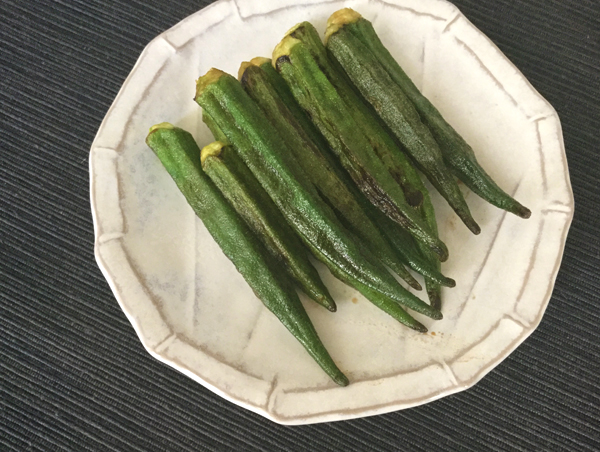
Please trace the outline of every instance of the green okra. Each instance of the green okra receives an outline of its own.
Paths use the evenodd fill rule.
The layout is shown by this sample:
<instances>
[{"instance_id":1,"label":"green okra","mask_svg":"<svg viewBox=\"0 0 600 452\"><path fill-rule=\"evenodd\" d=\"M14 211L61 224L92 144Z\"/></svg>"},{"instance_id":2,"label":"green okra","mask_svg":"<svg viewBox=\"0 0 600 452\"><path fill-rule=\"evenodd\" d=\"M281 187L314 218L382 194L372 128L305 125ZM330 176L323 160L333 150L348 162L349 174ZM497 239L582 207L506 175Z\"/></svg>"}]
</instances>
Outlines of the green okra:
<instances>
[{"instance_id":1,"label":"green okra","mask_svg":"<svg viewBox=\"0 0 600 452\"><path fill-rule=\"evenodd\" d=\"M307 21L296 26L288 33L306 44L320 67L335 87L342 98L356 107L351 110L357 121L362 124L368 136L380 138L378 142L373 142L374 148L378 149L380 154L388 156L388 161L394 161L393 166L388 167L390 172L394 172L393 168L399 165L402 169L403 175L418 196L412 195L413 200L418 199L420 194L421 202L408 202L412 206L417 208L436 237L438 236L434 210L427 190L411 162L407 160L403 151L397 147L393 140L375 117L375 113L370 106L366 105L363 98L355 92L350 81L345 76L342 69L328 56L315 28ZM385 216L380 216L379 222L383 231L403 262L412 269L425 277L427 292L433 306L441 306L440 285L455 287L455 281L440 274L440 260L435 258L431 261L432 254L422 242L415 242L408 232L400 226L391 222L386 222ZM373 211L372 216L377 217L377 211ZM429 217L424 216L424 212L428 212ZM356 193L358 200L362 197ZM385 223L389 225L384 228Z\"/></svg>"},{"instance_id":2,"label":"green okra","mask_svg":"<svg viewBox=\"0 0 600 452\"><path fill-rule=\"evenodd\" d=\"M287 275L279 270L277 264L245 223L202 170L200 159L200 150L190 133L166 123L152 127L146 141L171 176L189 204L226 255L232 262L260 300L283 324L294 336L321 367L337 384L345 387L348 383L348 379L337 367L322 343Z\"/></svg>"},{"instance_id":3,"label":"green okra","mask_svg":"<svg viewBox=\"0 0 600 452\"><path fill-rule=\"evenodd\" d=\"M202 111L202 120L207 126L212 133L215 140L223 143L227 143L227 138L223 132L219 129L215 122L206 111Z\"/></svg>"},{"instance_id":4,"label":"green okra","mask_svg":"<svg viewBox=\"0 0 600 452\"><path fill-rule=\"evenodd\" d=\"M373 149L395 182L401 186L405 196L407 204L413 207L419 206L422 201L421 193L415 186L415 172L412 164L393 139L379 122L377 117L371 106L357 93L351 82L344 73L335 60L329 57L316 29L308 22L302 22L291 29L287 34L301 41L310 52L318 65L345 103L352 106L347 112L363 130Z\"/></svg>"},{"instance_id":5,"label":"green okra","mask_svg":"<svg viewBox=\"0 0 600 452\"><path fill-rule=\"evenodd\" d=\"M377 221L388 240L403 262L412 269L423 276L425 280L426 290L432 307L441 310L441 286L452 287L456 285L454 280L445 276L441 272L441 263L430 249L412 237L409 232L396 223L392 221L376 209L372 209L372 215ZM432 203L425 188L423 204L417 210L437 235L437 225Z\"/></svg>"},{"instance_id":6,"label":"green okra","mask_svg":"<svg viewBox=\"0 0 600 452\"><path fill-rule=\"evenodd\" d=\"M295 99L293 94L285 80L274 68L271 59L263 58L259 65L271 86L274 88L278 95L300 125L300 129L305 133L321 152L322 156L326 159L329 167L335 174L336 176L352 189L356 186L331 149L328 142Z\"/></svg>"},{"instance_id":7,"label":"green okra","mask_svg":"<svg viewBox=\"0 0 600 452\"><path fill-rule=\"evenodd\" d=\"M382 120L393 133L425 175L458 215L466 226L475 234L480 234L480 228L473 218L454 177L453 172L446 167L440 148L427 126L422 122L418 112L403 90L395 84L385 69L361 41L344 27L337 27L336 22L330 18L326 45L328 49L363 96L372 106Z\"/></svg>"},{"instance_id":8,"label":"green okra","mask_svg":"<svg viewBox=\"0 0 600 452\"><path fill-rule=\"evenodd\" d=\"M355 199L380 232L385 238L399 260L411 269L425 277L426 284L429 280L428 288L433 282L440 286L455 287L456 283L453 279L445 276L441 272L441 264L437 256L424 244L415 240L408 230L399 225L373 206L369 200L358 190L353 182L347 178L341 178L347 190L351 192ZM430 204L432 216L427 220L432 219L435 223L435 214L427 191L423 185L424 201ZM423 213L424 209L423 205L416 209L424 219ZM437 224L434 223L432 229L437 230ZM431 294L428 290L431 300Z\"/></svg>"},{"instance_id":9,"label":"green okra","mask_svg":"<svg viewBox=\"0 0 600 452\"><path fill-rule=\"evenodd\" d=\"M406 202L401 189L394 181L383 188L378 182L391 176L382 163L363 129L349 113L355 106L344 101L325 75L304 43L288 34L276 47L273 59L276 63L277 69L289 85L296 100L309 114L313 122L326 139L344 167L367 198L388 216L405 227L420 241L424 242L444 261L447 257L447 248L438 238L433 236L424 222L414 210Z\"/></svg>"},{"instance_id":10,"label":"green okra","mask_svg":"<svg viewBox=\"0 0 600 452\"><path fill-rule=\"evenodd\" d=\"M441 274L441 263L435 254L427 247L423 243L415 241L409 232L383 215L379 215L378 221L390 242L405 264L415 271L424 276L426 289L431 306L441 310L441 286L454 287L457 283L452 279ZM416 209L437 237L438 231L434 208L427 190L422 182L416 187L423 192L423 203ZM379 213L374 209L373 214L375 218Z\"/></svg>"},{"instance_id":11,"label":"green okra","mask_svg":"<svg viewBox=\"0 0 600 452\"><path fill-rule=\"evenodd\" d=\"M423 186L424 194L424 199L423 203L419 209L422 215L433 232L437 235L438 231L437 223L435 215L435 211L427 190ZM432 307L441 310L442 305L441 294L441 286L439 281L429 277L425 277L426 291ZM420 244L417 244L420 248L425 258L427 258L437 271L441 271L441 265L438 259L432 255L431 251Z\"/></svg>"},{"instance_id":12,"label":"green okra","mask_svg":"<svg viewBox=\"0 0 600 452\"><path fill-rule=\"evenodd\" d=\"M419 291L421 286L404 267L379 231L355 199L354 196L336 174L332 164L328 161L325 150L312 140L308 133L291 110L289 106L297 105L280 75L275 72L268 77L265 71L274 70L269 63L261 60L255 61L261 65L251 63L243 63L240 73L240 80L244 89L257 104L278 131L297 161L321 195L342 221L355 235L371 248L379 258L403 279ZM283 84L277 91L273 85L272 80L278 78ZM286 103L279 93L285 89L288 93Z\"/></svg>"},{"instance_id":13,"label":"green okra","mask_svg":"<svg viewBox=\"0 0 600 452\"><path fill-rule=\"evenodd\" d=\"M301 242L262 187L232 148L218 141L204 147L201 152L201 163L204 171L260 239L275 258L283 263L290 276L309 297L332 312L336 312L336 305L313 265L309 261L307 252Z\"/></svg>"},{"instance_id":14,"label":"green okra","mask_svg":"<svg viewBox=\"0 0 600 452\"><path fill-rule=\"evenodd\" d=\"M316 190L287 149L280 135L234 77L212 68L206 75L198 79L196 101L217 125L280 210L290 225L317 259L323 262L335 276L359 290L365 288L388 300L389 309L399 309L399 304L436 319L442 318L441 314L403 288L380 262L363 252L326 204L321 200Z\"/></svg>"},{"instance_id":15,"label":"green okra","mask_svg":"<svg viewBox=\"0 0 600 452\"><path fill-rule=\"evenodd\" d=\"M442 286L451 287L455 287L456 283L452 278L445 276L441 273L439 260L429 254L425 254L423 248L432 254L430 250L421 243L416 241L412 235L405 229L396 223L392 221L380 212L374 209L371 213L374 220L378 223L381 230L390 244L401 260L407 266L424 277L426 282L429 280L433 281Z\"/></svg>"},{"instance_id":16,"label":"green okra","mask_svg":"<svg viewBox=\"0 0 600 452\"><path fill-rule=\"evenodd\" d=\"M273 68L271 58L257 57L249 61L241 64L238 74L238 78L244 87L243 76L248 66L258 66L262 71L262 73L268 83L275 91L277 95L287 107L293 115L296 121L300 123L301 127L320 148L326 147L328 143L312 123L306 114L295 100L290 90L285 81L277 71Z\"/></svg>"},{"instance_id":17,"label":"green okra","mask_svg":"<svg viewBox=\"0 0 600 452\"><path fill-rule=\"evenodd\" d=\"M340 212L338 216L347 227L366 242L373 244L375 250L383 250L384 246L375 245L380 242L379 238L371 238L370 229L375 229L380 237L384 236L377 224L383 225L382 221L388 220L388 231L398 231L392 238L392 250L402 262L431 282L450 287L455 287L455 281L441 274L439 260L430 263L419 251L411 235L372 206L356 188L353 182L348 180L348 174L339 166L339 162L332 156L326 141L295 100L289 88L282 77L272 66L270 59L258 57L242 65L239 74L243 87L257 102L273 123L284 121L285 136L299 135L299 138L305 141L308 134L308 143L303 145L307 154L296 155L298 162L309 166L304 167L305 172L310 175L314 184L336 213ZM423 197L433 209L428 193L417 172L410 171L414 187L423 193ZM251 83L257 77L259 86L264 83L272 87L277 93L252 96L258 88ZM267 79L263 82L254 68L250 73L247 66L259 66L260 74ZM287 120L286 108L292 114L293 119ZM437 233L434 213L432 230ZM266 99L274 99L277 109ZM294 131L286 128L296 123ZM391 244L388 238L386 247L390 248ZM284 106L278 104L277 99L281 100ZM334 177L330 179L332 173Z\"/></svg>"},{"instance_id":18,"label":"green okra","mask_svg":"<svg viewBox=\"0 0 600 452\"><path fill-rule=\"evenodd\" d=\"M474 151L458 133L443 117L436 108L419 90L382 43L370 22L354 11L348 8L334 13L336 26L345 28L363 43L386 70L392 80L400 87L415 106L423 122L427 125L440 147L446 165L454 171L457 177L478 195L493 205L523 218L529 218L532 212L501 189L484 170L477 161Z\"/></svg>"},{"instance_id":19,"label":"green okra","mask_svg":"<svg viewBox=\"0 0 600 452\"><path fill-rule=\"evenodd\" d=\"M432 306L441 306L440 286L454 287L456 283L453 279L443 276L439 259L425 246L414 240L410 233L388 218L376 209L371 209L371 203L365 199L363 194L357 191L354 183L348 179L348 175L339 165L339 161L333 157L326 141L295 100L286 82L273 67L270 58L254 58L250 63L259 66L268 80L300 125L300 129L305 132L327 160L328 168L342 181L345 188L335 190L341 193L349 191L359 205L362 212L368 212L367 217L377 218L378 230L385 229L382 233L390 233L387 241L404 264L425 277L427 292ZM423 201L419 209L423 217L423 212L428 212L428 217L424 217L433 232L437 235L437 227L434 210L428 193L418 173L413 170L412 164L408 163L404 170L407 178L415 189L421 192ZM396 149L376 120L370 127L372 135L387 137L385 148ZM311 25L304 33L301 27L296 27L295 35L317 37L315 54L323 46ZM353 95L351 88L343 78L334 76L334 68L330 67L329 72L341 88L337 91L350 90L345 98L351 99ZM371 124L372 115L367 108L361 109L365 124ZM344 206L353 202L342 199L331 199L332 204ZM321 54L322 65L328 66L328 60ZM354 214L350 212L342 217L347 218ZM349 227L360 236L357 228ZM360 102L357 96L354 102ZM363 215L357 214L358 219Z\"/></svg>"}]
</instances>

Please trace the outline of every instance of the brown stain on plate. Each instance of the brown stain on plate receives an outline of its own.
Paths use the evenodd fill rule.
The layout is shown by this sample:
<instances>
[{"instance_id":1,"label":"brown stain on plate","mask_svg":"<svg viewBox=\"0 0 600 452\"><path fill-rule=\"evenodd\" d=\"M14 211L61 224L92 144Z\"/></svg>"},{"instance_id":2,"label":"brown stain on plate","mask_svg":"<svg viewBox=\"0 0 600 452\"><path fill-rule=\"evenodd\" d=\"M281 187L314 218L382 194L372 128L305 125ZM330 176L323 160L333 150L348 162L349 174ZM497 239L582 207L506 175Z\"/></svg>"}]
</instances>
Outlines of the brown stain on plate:
<instances>
[{"instance_id":1,"label":"brown stain on plate","mask_svg":"<svg viewBox=\"0 0 600 452\"><path fill-rule=\"evenodd\" d=\"M447 220L446 225L446 229L450 231L452 231L456 230L456 217L454 216L452 216Z\"/></svg>"}]
</instances>

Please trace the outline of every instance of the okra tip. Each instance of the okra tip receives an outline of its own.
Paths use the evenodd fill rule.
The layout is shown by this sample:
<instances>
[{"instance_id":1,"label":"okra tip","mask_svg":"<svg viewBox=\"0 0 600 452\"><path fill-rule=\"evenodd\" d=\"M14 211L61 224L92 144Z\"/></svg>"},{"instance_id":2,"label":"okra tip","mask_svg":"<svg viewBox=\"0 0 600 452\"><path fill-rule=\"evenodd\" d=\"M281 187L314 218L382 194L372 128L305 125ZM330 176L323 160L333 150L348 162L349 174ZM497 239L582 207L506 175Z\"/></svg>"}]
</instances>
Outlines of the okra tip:
<instances>
[{"instance_id":1,"label":"okra tip","mask_svg":"<svg viewBox=\"0 0 600 452\"><path fill-rule=\"evenodd\" d=\"M218 157L220 154L225 144L219 141L215 141L207 145L202 148L200 158L202 167L204 163L207 158L213 156Z\"/></svg>"},{"instance_id":2,"label":"okra tip","mask_svg":"<svg viewBox=\"0 0 600 452\"><path fill-rule=\"evenodd\" d=\"M298 44L302 42L290 35L287 35L278 43L273 51L272 58L272 64L275 69L277 69L278 59L288 59L292 48Z\"/></svg>"},{"instance_id":3,"label":"okra tip","mask_svg":"<svg viewBox=\"0 0 600 452\"><path fill-rule=\"evenodd\" d=\"M531 217L531 210L524 206L518 203L515 203L518 205L513 208L512 212L516 215L524 219L527 219Z\"/></svg>"},{"instance_id":4,"label":"okra tip","mask_svg":"<svg viewBox=\"0 0 600 452\"><path fill-rule=\"evenodd\" d=\"M206 88L213 83L219 80L223 76L227 74L220 70L215 68L211 68L206 74L198 78L196 85L196 93L195 100L200 97Z\"/></svg>"},{"instance_id":5,"label":"okra tip","mask_svg":"<svg viewBox=\"0 0 600 452\"><path fill-rule=\"evenodd\" d=\"M409 286L418 291L422 291L422 287L416 279L411 275L407 271L407 273L403 278L408 284Z\"/></svg>"},{"instance_id":6,"label":"okra tip","mask_svg":"<svg viewBox=\"0 0 600 452\"><path fill-rule=\"evenodd\" d=\"M347 377L340 371L334 375L330 375L334 382L340 386L344 387L349 385L349 381Z\"/></svg>"},{"instance_id":7,"label":"okra tip","mask_svg":"<svg viewBox=\"0 0 600 452\"><path fill-rule=\"evenodd\" d=\"M441 285L445 286L446 287L452 288L456 287L456 281L453 279L442 275L443 277L442 281L440 281Z\"/></svg>"},{"instance_id":8,"label":"okra tip","mask_svg":"<svg viewBox=\"0 0 600 452\"><path fill-rule=\"evenodd\" d=\"M431 318L434 320L441 320L443 319L443 315L441 311L439 309L432 307L432 311L430 317Z\"/></svg>"},{"instance_id":9,"label":"okra tip","mask_svg":"<svg viewBox=\"0 0 600 452\"><path fill-rule=\"evenodd\" d=\"M431 246L431 250L437 255L438 259L440 262L444 262L448 259L449 255L449 252L447 246L440 240L438 240L437 243L432 244Z\"/></svg>"},{"instance_id":10,"label":"okra tip","mask_svg":"<svg viewBox=\"0 0 600 452\"><path fill-rule=\"evenodd\" d=\"M359 13L350 8L344 8L335 12L328 18L326 31L325 34L325 44L331 35L335 34L338 30L342 28L346 25L356 22L363 17Z\"/></svg>"},{"instance_id":11,"label":"okra tip","mask_svg":"<svg viewBox=\"0 0 600 452\"><path fill-rule=\"evenodd\" d=\"M474 234L477 235L481 233L481 229L480 227L473 218L469 216L461 215L461 218L470 231Z\"/></svg>"},{"instance_id":12,"label":"okra tip","mask_svg":"<svg viewBox=\"0 0 600 452\"><path fill-rule=\"evenodd\" d=\"M427 333L428 331L427 327L426 327L418 321L414 320L413 324L409 325L406 326L408 326L412 329L420 333Z\"/></svg>"},{"instance_id":13,"label":"okra tip","mask_svg":"<svg viewBox=\"0 0 600 452\"><path fill-rule=\"evenodd\" d=\"M337 312L337 306L333 300L329 300L325 299L324 300L320 300L322 301L321 305L331 312L333 313Z\"/></svg>"}]
</instances>

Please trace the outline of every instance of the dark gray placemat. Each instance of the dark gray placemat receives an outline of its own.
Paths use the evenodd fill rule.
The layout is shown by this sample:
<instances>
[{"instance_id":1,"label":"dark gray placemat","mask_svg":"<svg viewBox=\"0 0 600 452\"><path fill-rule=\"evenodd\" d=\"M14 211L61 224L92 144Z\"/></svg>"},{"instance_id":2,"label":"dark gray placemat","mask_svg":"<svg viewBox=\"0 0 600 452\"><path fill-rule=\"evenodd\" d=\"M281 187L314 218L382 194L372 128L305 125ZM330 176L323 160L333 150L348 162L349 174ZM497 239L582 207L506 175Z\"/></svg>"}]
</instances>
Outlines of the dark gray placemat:
<instances>
[{"instance_id":1,"label":"dark gray placemat","mask_svg":"<svg viewBox=\"0 0 600 452\"><path fill-rule=\"evenodd\" d=\"M95 264L88 186L88 151L99 124L145 44L158 34L210 2L186 1L2 0L0 10L0 450L331 450L362 451L397 450L599 450L600 419L598 306L600 258L599 128L600 112L600 2L456 0L463 13L498 45L560 114L576 203L576 213L552 301L538 330L502 364L470 390L418 408L360 420L298 427L282 427L225 401L153 358L144 350Z\"/></svg>"}]
</instances>

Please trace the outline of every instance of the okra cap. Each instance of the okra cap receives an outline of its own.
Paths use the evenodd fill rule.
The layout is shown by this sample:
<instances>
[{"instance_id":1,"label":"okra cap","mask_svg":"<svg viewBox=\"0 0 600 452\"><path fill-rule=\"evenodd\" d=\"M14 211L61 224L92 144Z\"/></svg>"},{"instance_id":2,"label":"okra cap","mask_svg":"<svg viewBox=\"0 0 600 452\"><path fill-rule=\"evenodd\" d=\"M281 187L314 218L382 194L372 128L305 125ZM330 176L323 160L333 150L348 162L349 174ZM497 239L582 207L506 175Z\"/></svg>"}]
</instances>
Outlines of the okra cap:
<instances>
[{"instance_id":1,"label":"okra cap","mask_svg":"<svg viewBox=\"0 0 600 452\"><path fill-rule=\"evenodd\" d=\"M215 68L211 68L206 74L198 78L196 85L196 94L195 99L197 100L208 86L218 81L222 76L227 75L226 73L220 70Z\"/></svg>"},{"instance_id":2,"label":"okra cap","mask_svg":"<svg viewBox=\"0 0 600 452\"><path fill-rule=\"evenodd\" d=\"M295 25L286 32L284 36L288 36L293 34L297 29L304 25L308 23L309 22L301 22Z\"/></svg>"},{"instance_id":3,"label":"okra cap","mask_svg":"<svg viewBox=\"0 0 600 452\"><path fill-rule=\"evenodd\" d=\"M242 62L238 71L238 80L242 81L241 80L243 75L247 68L251 66L255 66L259 67L266 63L270 63L271 59L264 57L256 57L248 61L246 61Z\"/></svg>"},{"instance_id":4,"label":"okra cap","mask_svg":"<svg viewBox=\"0 0 600 452\"><path fill-rule=\"evenodd\" d=\"M164 129L169 130L176 129L176 127L171 124L167 122L163 122L163 123L156 124L150 127L149 132L145 140L147 144L149 144L149 140L152 135L158 131Z\"/></svg>"},{"instance_id":5,"label":"okra cap","mask_svg":"<svg viewBox=\"0 0 600 452\"><path fill-rule=\"evenodd\" d=\"M215 141L207 145L202 148L200 158L202 167L204 164L205 160L209 157L213 156L218 157L221 153L222 149L225 145L224 143L219 141Z\"/></svg>"},{"instance_id":6,"label":"okra cap","mask_svg":"<svg viewBox=\"0 0 600 452\"><path fill-rule=\"evenodd\" d=\"M301 43L301 41L291 35L287 35L277 44L273 52L272 57L272 64L275 69L277 69L277 62L279 58L283 58L288 57L291 51L294 46Z\"/></svg>"},{"instance_id":7,"label":"okra cap","mask_svg":"<svg viewBox=\"0 0 600 452\"><path fill-rule=\"evenodd\" d=\"M328 18L326 31L325 34L325 44L331 35L335 34L338 30L342 28L346 25L356 22L363 17L357 12L350 8L344 8L335 12Z\"/></svg>"},{"instance_id":8,"label":"okra cap","mask_svg":"<svg viewBox=\"0 0 600 452\"><path fill-rule=\"evenodd\" d=\"M163 122L163 123L156 124L150 127L149 132L150 133L154 132L155 130L164 129L173 129L176 127L172 125L173 124L167 122Z\"/></svg>"}]
</instances>

